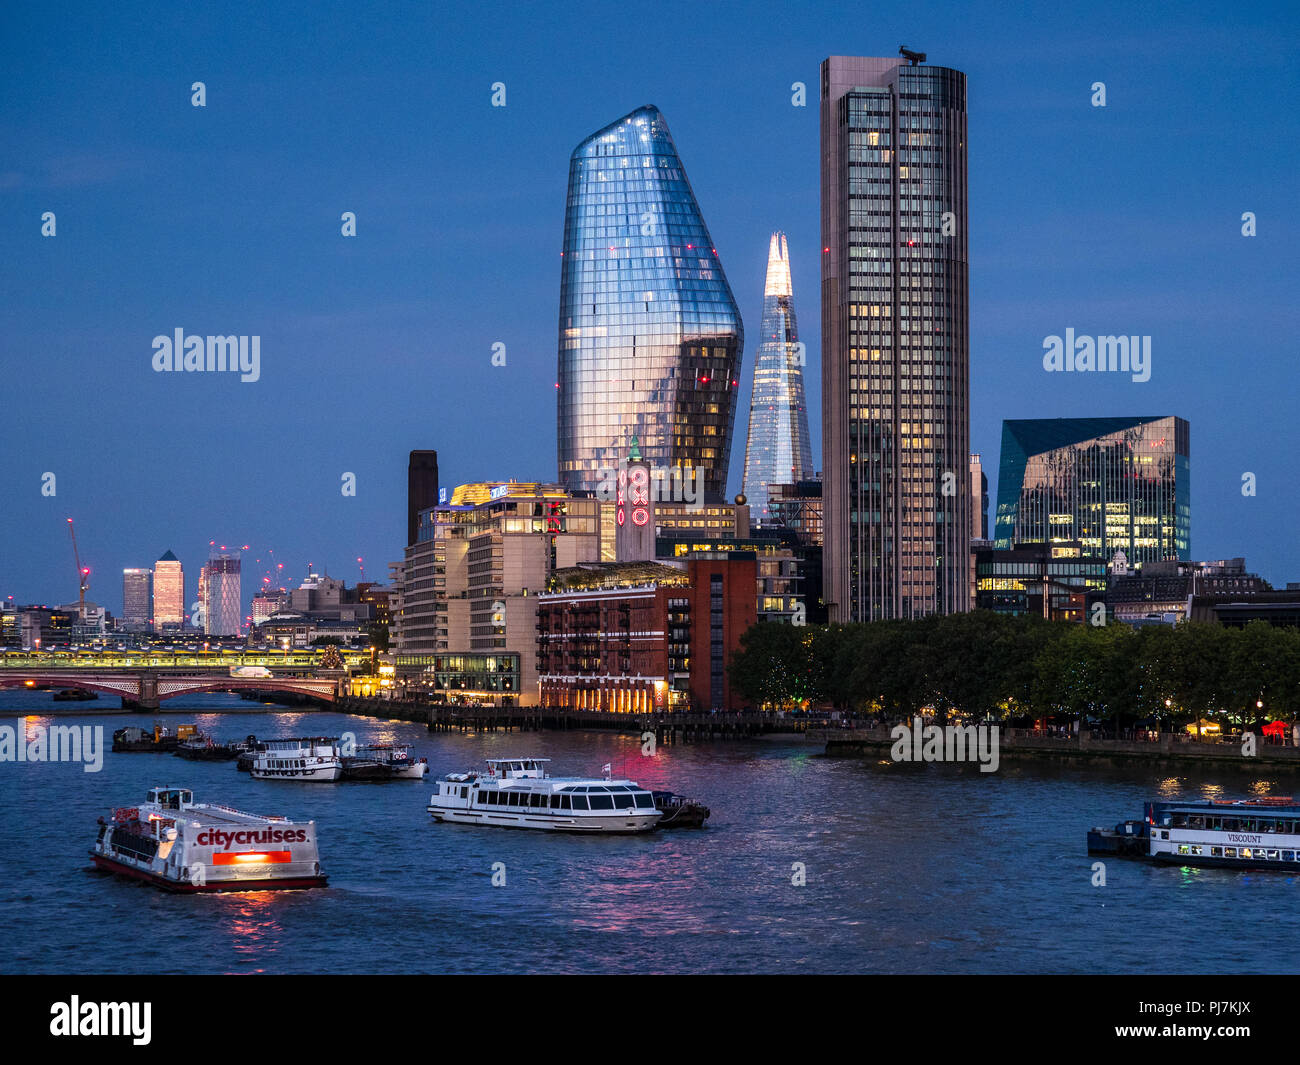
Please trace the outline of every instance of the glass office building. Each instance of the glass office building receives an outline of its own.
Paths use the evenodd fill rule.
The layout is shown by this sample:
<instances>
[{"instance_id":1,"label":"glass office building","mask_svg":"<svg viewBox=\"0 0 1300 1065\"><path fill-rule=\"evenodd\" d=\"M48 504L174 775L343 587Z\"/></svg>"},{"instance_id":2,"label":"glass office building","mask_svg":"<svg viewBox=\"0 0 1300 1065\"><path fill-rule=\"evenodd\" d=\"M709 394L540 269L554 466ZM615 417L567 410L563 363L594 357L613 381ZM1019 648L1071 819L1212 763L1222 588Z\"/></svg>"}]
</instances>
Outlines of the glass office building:
<instances>
[{"instance_id":1,"label":"glass office building","mask_svg":"<svg viewBox=\"0 0 1300 1065\"><path fill-rule=\"evenodd\" d=\"M970 603L971 482L969 475L969 356L966 77L959 71L883 58L830 57L821 66L822 420L825 541L824 594L833 622L867 621L965 611Z\"/></svg>"},{"instance_id":2,"label":"glass office building","mask_svg":"<svg viewBox=\"0 0 1300 1065\"><path fill-rule=\"evenodd\" d=\"M1190 536L1189 423L1180 417L1155 417L1009 420L1003 422L994 546L1006 550L1017 544L1078 542L1086 552L1109 560L1121 549L1131 565L1153 560L1189 559Z\"/></svg>"},{"instance_id":3,"label":"glass office building","mask_svg":"<svg viewBox=\"0 0 1300 1065\"><path fill-rule=\"evenodd\" d=\"M755 522L775 520L769 501L769 485L798 483L814 476L803 384L804 348L799 344L796 318L793 306L790 261L785 233L774 233L771 237L765 287L761 337L755 359L743 487Z\"/></svg>"},{"instance_id":4,"label":"glass office building","mask_svg":"<svg viewBox=\"0 0 1300 1065\"><path fill-rule=\"evenodd\" d=\"M663 116L646 105L583 140L571 157L563 246L557 382L559 480L570 490L597 490L616 469L634 435L651 467L701 469L706 496L717 499L725 492L743 340L741 317Z\"/></svg>"}]
</instances>

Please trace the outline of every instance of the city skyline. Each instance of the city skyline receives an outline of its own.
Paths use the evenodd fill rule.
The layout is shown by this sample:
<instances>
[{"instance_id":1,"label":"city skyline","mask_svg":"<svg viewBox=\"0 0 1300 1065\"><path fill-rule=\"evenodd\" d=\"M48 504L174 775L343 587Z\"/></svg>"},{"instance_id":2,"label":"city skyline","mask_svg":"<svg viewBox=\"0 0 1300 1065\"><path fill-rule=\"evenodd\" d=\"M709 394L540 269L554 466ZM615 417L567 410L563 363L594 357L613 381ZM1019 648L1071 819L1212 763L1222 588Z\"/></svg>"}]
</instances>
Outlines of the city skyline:
<instances>
[{"instance_id":1,"label":"city skyline","mask_svg":"<svg viewBox=\"0 0 1300 1065\"><path fill-rule=\"evenodd\" d=\"M1300 572L1300 546L1276 532L1294 523L1286 457L1295 453L1287 253L1296 231L1284 190L1298 148L1271 133L1278 84L1295 84L1278 29L1294 12L1232 13L1212 26L1205 5L1176 27L1156 14L1137 27L1121 7L1096 11L1090 39L1070 41L1063 12L1007 20L994 32L941 13L886 17L869 35L849 31L837 10L816 8L774 47L754 19L699 14L696 35L731 57L764 57L703 75L686 56L630 50L616 77L499 58L513 33L466 13L460 50L431 65L406 39L437 48L431 23L342 32L315 48L253 32L229 13L228 56L266 71L264 83L233 80L225 61L203 72L168 46L179 31L167 14L137 32L136 51L166 57L142 75L135 51L98 47L72 31L68 15L15 13L7 184L14 222L5 231L6 348L24 400L10 409L11 440L37 441L0 472L11 521L0 544L0 595L16 602L74 602L77 592L62 521L75 515L96 601L121 569L142 565L167 543L206 543L214 517L249 541L280 544L286 571L304 572L308 560L392 559L400 552L403 460L410 447L438 447L448 482L552 476L555 300L566 154L585 131L650 98L669 114L745 319L757 321L762 252L772 228L786 229L794 261L817 262L817 64L830 53L892 51L903 40L971 77L971 211L972 451L994 455L1007 418L1114 416L1176 408L1198 431L1195 557L1243 556L1277 585ZM1041 373L1042 339L1071 328L1154 336L1151 381ZM182 326L191 332L262 335L260 381L151 372L149 339ZM1253 64L1231 76L1205 73L1204 56L1224 53L1244 36L1258 42ZM113 436L114 456L46 431L51 414ZM820 405L818 316L805 312L810 405ZM21 42L42 41L85 71L84 81L50 81L48 55ZM1212 169L1195 143L1227 135L1250 147ZM312 448L297 456L261 438L259 423ZM363 91L365 71L380 62L393 73L389 89ZM582 32L579 14L558 17L551 44ZM1245 371L1234 390L1220 387L1225 359ZM190 85L206 76L208 107L190 107ZM358 211L356 241L339 235L342 211ZM449 109L456 118L431 134L424 116ZM327 124L311 101L343 95ZM605 54L624 43L619 30L598 30ZM58 215L58 236L40 237L42 212ZM508 106L490 107L493 81L508 85ZM1096 81L1110 89L1105 108L1090 103ZM1258 236L1241 234L1245 211L1259 218ZM105 419L105 399L125 418L119 431ZM357 495L340 494L341 476L356 474ZM490 363L496 341L509 351L505 367ZM41 494L44 473L57 476L57 495ZM1243 474L1258 478L1258 494L1242 495ZM344 398L348 419L321 420ZM336 142L339 126L357 132L345 149ZM1156 55L1141 46L1154 32L1164 42ZM734 448L728 496L740 487ZM146 444L169 440L164 462Z\"/></svg>"}]
</instances>

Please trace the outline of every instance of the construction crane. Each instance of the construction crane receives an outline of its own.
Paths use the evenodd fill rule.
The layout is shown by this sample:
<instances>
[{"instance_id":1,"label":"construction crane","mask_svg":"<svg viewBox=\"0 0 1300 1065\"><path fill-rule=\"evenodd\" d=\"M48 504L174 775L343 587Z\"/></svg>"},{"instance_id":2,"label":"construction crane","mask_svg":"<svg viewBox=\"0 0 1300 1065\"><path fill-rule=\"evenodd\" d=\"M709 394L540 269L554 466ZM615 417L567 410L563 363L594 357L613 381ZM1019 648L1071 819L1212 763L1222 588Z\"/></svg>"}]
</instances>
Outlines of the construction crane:
<instances>
[{"instance_id":1,"label":"construction crane","mask_svg":"<svg viewBox=\"0 0 1300 1065\"><path fill-rule=\"evenodd\" d=\"M74 550L74 557L78 572L79 590L78 616L80 621L84 622L86 617L85 612L85 595L88 584L89 568L83 567L80 562L73 519L69 518L67 520Z\"/></svg>"}]
</instances>

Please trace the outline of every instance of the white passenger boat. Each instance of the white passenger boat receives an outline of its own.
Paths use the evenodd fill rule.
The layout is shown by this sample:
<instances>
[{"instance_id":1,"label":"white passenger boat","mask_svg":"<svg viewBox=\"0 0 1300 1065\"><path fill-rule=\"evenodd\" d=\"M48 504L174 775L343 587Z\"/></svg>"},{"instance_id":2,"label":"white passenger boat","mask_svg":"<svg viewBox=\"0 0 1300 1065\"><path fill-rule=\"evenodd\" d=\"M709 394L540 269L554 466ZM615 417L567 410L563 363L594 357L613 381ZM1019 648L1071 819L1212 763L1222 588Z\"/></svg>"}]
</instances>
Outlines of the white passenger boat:
<instances>
[{"instance_id":1,"label":"white passenger boat","mask_svg":"<svg viewBox=\"0 0 1300 1065\"><path fill-rule=\"evenodd\" d=\"M372 744L357 746L352 755L343 757L343 778L349 780L422 780L427 772L427 759L411 757L409 744Z\"/></svg>"},{"instance_id":2,"label":"white passenger boat","mask_svg":"<svg viewBox=\"0 0 1300 1065\"><path fill-rule=\"evenodd\" d=\"M343 759L337 738L314 737L304 738L265 740L264 749L255 753L250 770L253 779L262 779L330 782L339 780L343 774Z\"/></svg>"},{"instance_id":3,"label":"white passenger boat","mask_svg":"<svg viewBox=\"0 0 1300 1065\"><path fill-rule=\"evenodd\" d=\"M1145 804L1144 820L1124 822L1112 830L1097 828L1088 833L1089 853L1136 854L1164 864L1262 870L1271 869L1294 873L1300 870L1300 806L1291 797L1261 797L1252 799L1151 801Z\"/></svg>"},{"instance_id":4,"label":"white passenger boat","mask_svg":"<svg viewBox=\"0 0 1300 1065\"><path fill-rule=\"evenodd\" d=\"M188 893L293 889L325 886L327 879L320 871L314 821L293 822L283 817L251 815L219 804L194 804L192 790L172 787L154 787L140 806L117 808L108 822L100 818L98 836L89 854L97 868L147 882L170 891Z\"/></svg>"},{"instance_id":5,"label":"white passenger boat","mask_svg":"<svg viewBox=\"0 0 1300 1065\"><path fill-rule=\"evenodd\" d=\"M545 770L549 759L539 758L487 759L488 773L450 774L438 782L438 790L431 798L428 810L435 821L583 833L637 833L652 830L663 815L655 806L652 793L629 780L610 778L608 765L603 779L550 777Z\"/></svg>"}]
</instances>

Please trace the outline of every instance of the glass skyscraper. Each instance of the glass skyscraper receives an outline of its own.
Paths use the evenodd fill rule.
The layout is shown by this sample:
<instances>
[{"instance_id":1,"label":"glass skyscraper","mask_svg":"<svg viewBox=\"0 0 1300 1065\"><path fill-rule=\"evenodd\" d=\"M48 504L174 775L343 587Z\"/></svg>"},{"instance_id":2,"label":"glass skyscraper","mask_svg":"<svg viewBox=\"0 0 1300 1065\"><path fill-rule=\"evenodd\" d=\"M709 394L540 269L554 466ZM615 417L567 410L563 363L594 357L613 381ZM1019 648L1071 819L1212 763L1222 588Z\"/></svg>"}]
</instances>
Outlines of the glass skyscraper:
<instances>
[{"instance_id":1,"label":"glass skyscraper","mask_svg":"<svg viewBox=\"0 0 1300 1065\"><path fill-rule=\"evenodd\" d=\"M1003 426L993 547L1006 550L1016 544L1078 541L1088 553L1110 560L1116 550L1123 550L1130 564L1174 558L1188 560L1190 545L1190 427L1182 417L1153 417L1007 420Z\"/></svg>"},{"instance_id":2,"label":"glass skyscraper","mask_svg":"<svg viewBox=\"0 0 1300 1065\"><path fill-rule=\"evenodd\" d=\"M743 488L755 521L772 520L768 485L793 484L810 479L815 472L812 461L803 383L804 350L799 344L796 318L793 305L791 272L786 236L778 232L771 235L765 287L761 336L755 359Z\"/></svg>"},{"instance_id":3,"label":"glass skyscraper","mask_svg":"<svg viewBox=\"0 0 1300 1065\"><path fill-rule=\"evenodd\" d=\"M966 78L960 71L884 58L830 57L821 67L822 382L825 549L823 593L833 622L863 621L965 611L970 604L969 347L967 216Z\"/></svg>"},{"instance_id":4,"label":"glass skyscraper","mask_svg":"<svg viewBox=\"0 0 1300 1065\"><path fill-rule=\"evenodd\" d=\"M559 478L569 490L595 490L610 480L634 436L646 461L662 470L702 468L704 493L714 499L725 492L743 340L740 314L664 119L655 107L646 105L583 140L571 157L563 244L557 390Z\"/></svg>"},{"instance_id":5,"label":"glass skyscraper","mask_svg":"<svg viewBox=\"0 0 1300 1065\"><path fill-rule=\"evenodd\" d=\"M238 636L243 622L241 590L241 559L238 553L214 554L207 563L205 632L209 635L224 636Z\"/></svg>"}]
</instances>

